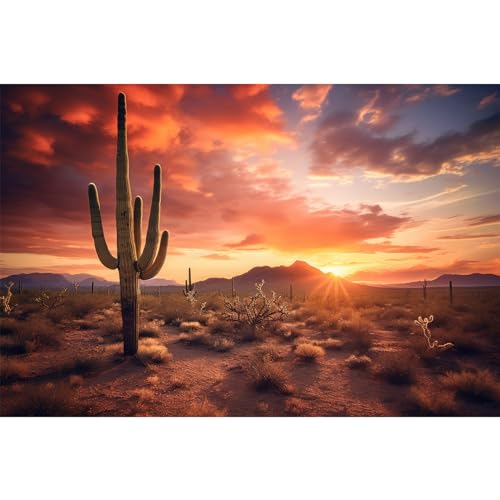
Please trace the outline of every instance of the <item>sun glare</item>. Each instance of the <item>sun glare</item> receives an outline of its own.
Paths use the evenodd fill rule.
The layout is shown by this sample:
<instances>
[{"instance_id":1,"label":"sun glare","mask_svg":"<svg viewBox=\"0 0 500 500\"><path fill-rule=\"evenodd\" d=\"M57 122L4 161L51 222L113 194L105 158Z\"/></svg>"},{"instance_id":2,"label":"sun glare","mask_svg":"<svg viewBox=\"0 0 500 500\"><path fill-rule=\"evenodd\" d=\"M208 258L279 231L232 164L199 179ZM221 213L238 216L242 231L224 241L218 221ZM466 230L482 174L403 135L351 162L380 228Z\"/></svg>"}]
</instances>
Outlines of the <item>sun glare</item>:
<instances>
[{"instance_id":1,"label":"sun glare","mask_svg":"<svg viewBox=\"0 0 500 500\"><path fill-rule=\"evenodd\" d=\"M349 270L348 269L348 268L344 266L339 265L337 266L332 266L323 268L324 273L325 272L329 272L336 276L341 277L343 277L347 275Z\"/></svg>"}]
</instances>

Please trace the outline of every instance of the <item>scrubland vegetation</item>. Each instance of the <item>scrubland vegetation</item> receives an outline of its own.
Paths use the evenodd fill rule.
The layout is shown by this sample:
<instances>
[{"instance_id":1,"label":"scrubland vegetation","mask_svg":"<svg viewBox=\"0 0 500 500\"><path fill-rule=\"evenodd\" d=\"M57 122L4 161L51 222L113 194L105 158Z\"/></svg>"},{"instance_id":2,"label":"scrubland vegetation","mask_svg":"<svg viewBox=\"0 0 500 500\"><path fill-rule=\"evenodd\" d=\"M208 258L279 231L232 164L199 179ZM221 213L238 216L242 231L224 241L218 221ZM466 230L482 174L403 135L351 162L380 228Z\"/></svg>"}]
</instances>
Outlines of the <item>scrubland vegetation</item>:
<instances>
[{"instance_id":1,"label":"scrubland vegetation","mask_svg":"<svg viewBox=\"0 0 500 500\"><path fill-rule=\"evenodd\" d=\"M72 291L57 299L56 292L47 291L43 302L35 300L41 293L27 290L9 297L9 310L2 315L0 337L1 415L172 415L198 416L253 415L311 416L324 415L500 415L500 319L500 289L455 289L454 304L449 304L446 290L432 289L424 302L421 290L357 289L340 297L326 296L319 292L305 300L291 301L273 296L265 287L252 298L225 297L216 293L199 293L192 302L180 292L142 294L138 355L124 358L119 298L111 294ZM432 315L434 320L427 324L428 335L414 321L421 316L422 321Z\"/></svg>"}]
</instances>

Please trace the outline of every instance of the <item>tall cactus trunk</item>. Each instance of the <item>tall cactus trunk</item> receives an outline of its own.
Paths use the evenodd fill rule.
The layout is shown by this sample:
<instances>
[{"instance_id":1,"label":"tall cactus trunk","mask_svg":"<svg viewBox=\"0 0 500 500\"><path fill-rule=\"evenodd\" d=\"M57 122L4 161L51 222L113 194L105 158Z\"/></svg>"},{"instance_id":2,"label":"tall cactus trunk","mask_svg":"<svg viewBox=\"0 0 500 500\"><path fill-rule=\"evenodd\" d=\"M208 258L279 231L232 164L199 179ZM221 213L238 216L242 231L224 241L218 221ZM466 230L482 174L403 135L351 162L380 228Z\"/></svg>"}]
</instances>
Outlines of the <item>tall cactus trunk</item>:
<instances>
[{"instance_id":1,"label":"tall cactus trunk","mask_svg":"<svg viewBox=\"0 0 500 500\"><path fill-rule=\"evenodd\" d=\"M120 93L118 105L118 134L116 164L117 173L116 178L116 220L120 291L121 309L123 325L124 351L126 355L132 355L136 353L138 348L138 324L140 291L136 266L137 258L134 235L134 226L129 177L129 166L127 146L126 111L125 96Z\"/></svg>"},{"instance_id":2,"label":"tall cactus trunk","mask_svg":"<svg viewBox=\"0 0 500 500\"><path fill-rule=\"evenodd\" d=\"M92 233L97 254L101 262L110 269L119 269L120 295L125 355L136 355L138 348L139 316L139 307L140 295L139 278L145 280L153 278L160 270L165 261L168 243L168 232L164 231L159 239L159 228L161 193L161 167L156 165L154 171L154 182L151 209L145 246L141 254L142 199L137 196L132 208L127 143L126 112L126 96L120 92L118 99L118 132L116 166L116 218L117 240L117 258L113 257L108 248L103 231L97 187L93 184L89 184L89 199Z\"/></svg>"}]
</instances>

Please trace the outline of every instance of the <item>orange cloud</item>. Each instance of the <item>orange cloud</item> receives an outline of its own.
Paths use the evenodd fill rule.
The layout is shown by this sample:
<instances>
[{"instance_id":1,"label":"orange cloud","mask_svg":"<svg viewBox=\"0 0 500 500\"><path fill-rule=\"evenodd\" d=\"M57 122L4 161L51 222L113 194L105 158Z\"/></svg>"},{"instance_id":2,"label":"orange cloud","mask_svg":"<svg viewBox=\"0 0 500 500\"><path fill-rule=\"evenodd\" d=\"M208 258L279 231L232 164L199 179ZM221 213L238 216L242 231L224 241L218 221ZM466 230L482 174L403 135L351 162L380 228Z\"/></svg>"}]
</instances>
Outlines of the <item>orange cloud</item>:
<instances>
[{"instance_id":1,"label":"orange cloud","mask_svg":"<svg viewBox=\"0 0 500 500\"><path fill-rule=\"evenodd\" d=\"M298 102L301 109L308 110L317 110L321 108L332 86L333 85L303 85L292 94L292 99Z\"/></svg>"},{"instance_id":2,"label":"orange cloud","mask_svg":"<svg viewBox=\"0 0 500 500\"><path fill-rule=\"evenodd\" d=\"M479 103L478 108L479 109L483 109L497 102L497 93L495 92L493 93L488 95L482 98Z\"/></svg>"}]
</instances>

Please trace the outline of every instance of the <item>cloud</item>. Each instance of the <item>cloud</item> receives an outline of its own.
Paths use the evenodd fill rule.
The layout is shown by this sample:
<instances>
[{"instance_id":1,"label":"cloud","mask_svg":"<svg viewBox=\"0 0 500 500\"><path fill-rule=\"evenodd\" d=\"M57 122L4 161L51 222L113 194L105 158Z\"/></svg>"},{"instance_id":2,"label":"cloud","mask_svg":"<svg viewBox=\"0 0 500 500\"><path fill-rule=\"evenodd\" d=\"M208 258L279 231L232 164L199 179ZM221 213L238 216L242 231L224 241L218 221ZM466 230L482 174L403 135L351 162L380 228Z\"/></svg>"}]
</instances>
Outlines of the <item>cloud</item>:
<instances>
[{"instance_id":1,"label":"cloud","mask_svg":"<svg viewBox=\"0 0 500 500\"><path fill-rule=\"evenodd\" d=\"M479 226L492 225L500 223L500 214L495 214L493 215L488 215L475 217L466 219L468 226L470 226L474 227Z\"/></svg>"},{"instance_id":2,"label":"cloud","mask_svg":"<svg viewBox=\"0 0 500 500\"><path fill-rule=\"evenodd\" d=\"M481 99L478 105L478 109L483 109L489 106L494 104L498 101L496 92L493 93L488 95L487 95Z\"/></svg>"},{"instance_id":3,"label":"cloud","mask_svg":"<svg viewBox=\"0 0 500 500\"><path fill-rule=\"evenodd\" d=\"M333 113L324 120L317 130L311 146L313 159L311 167L311 174L336 176L350 174L357 167L373 174L391 176L402 180L426 177L446 172L461 173L464 167L481 162L488 162L496 165L500 164L500 113L496 113L485 119L472 123L465 132L452 132L445 134L430 142L417 142L413 134L382 136L358 121L359 117L355 113Z\"/></svg>"},{"instance_id":4,"label":"cloud","mask_svg":"<svg viewBox=\"0 0 500 500\"><path fill-rule=\"evenodd\" d=\"M235 243L230 243L226 244L227 247L232 248L243 248L247 249L250 247L264 243L265 239L262 235L255 234L248 235L240 241Z\"/></svg>"},{"instance_id":5,"label":"cloud","mask_svg":"<svg viewBox=\"0 0 500 500\"><path fill-rule=\"evenodd\" d=\"M292 94L292 99L298 102L300 108L307 111L310 110L319 110L322 106L332 86L333 85L321 85L303 85Z\"/></svg>"},{"instance_id":6,"label":"cloud","mask_svg":"<svg viewBox=\"0 0 500 500\"><path fill-rule=\"evenodd\" d=\"M225 254L215 253L211 254L210 254L202 256L204 258L214 260L231 260L231 257Z\"/></svg>"},{"instance_id":7,"label":"cloud","mask_svg":"<svg viewBox=\"0 0 500 500\"><path fill-rule=\"evenodd\" d=\"M458 234L443 236L438 238L438 239L443 240L463 240L476 239L491 238L495 238L500 236L500 234L491 233L487 233L485 234Z\"/></svg>"}]
</instances>

